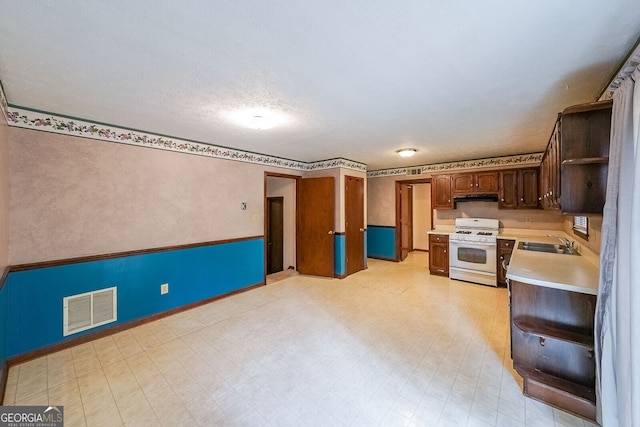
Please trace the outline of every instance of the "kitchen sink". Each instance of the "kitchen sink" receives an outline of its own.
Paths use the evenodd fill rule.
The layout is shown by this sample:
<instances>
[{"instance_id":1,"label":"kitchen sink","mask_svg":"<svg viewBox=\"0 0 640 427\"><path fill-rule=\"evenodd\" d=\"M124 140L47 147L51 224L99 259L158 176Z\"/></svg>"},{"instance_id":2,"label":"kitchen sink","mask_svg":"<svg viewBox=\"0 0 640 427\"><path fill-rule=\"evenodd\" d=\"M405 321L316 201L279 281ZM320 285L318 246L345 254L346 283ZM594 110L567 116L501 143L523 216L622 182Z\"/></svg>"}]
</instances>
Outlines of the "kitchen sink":
<instances>
[{"instance_id":1,"label":"kitchen sink","mask_svg":"<svg viewBox=\"0 0 640 427\"><path fill-rule=\"evenodd\" d=\"M521 241L518 245L518 249L532 251L561 254L576 255L580 255L575 249L567 247L566 245L548 243L544 243L532 242Z\"/></svg>"}]
</instances>

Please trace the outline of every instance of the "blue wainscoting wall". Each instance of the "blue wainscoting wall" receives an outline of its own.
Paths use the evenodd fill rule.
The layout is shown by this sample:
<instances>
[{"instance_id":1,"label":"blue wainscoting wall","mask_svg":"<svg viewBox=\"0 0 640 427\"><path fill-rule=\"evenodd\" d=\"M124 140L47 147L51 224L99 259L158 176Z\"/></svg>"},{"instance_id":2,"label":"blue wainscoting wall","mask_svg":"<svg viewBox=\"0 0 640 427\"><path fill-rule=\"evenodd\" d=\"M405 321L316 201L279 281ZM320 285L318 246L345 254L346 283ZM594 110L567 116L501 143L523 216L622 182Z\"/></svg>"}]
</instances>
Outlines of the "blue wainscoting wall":
<instances>
[{"instance_id":1,"label":"blue wainscoting wall","mask_svg":"<svg viewBox=\"0 0 640 427\"><path fill-rule=\"evenodd\" d=\"M396 247L395 243L396 239L396 231L394 226L387 226L367 225L367 257L391 260L396 261Z\"/></svg>"},{"instance_id":2,"label":"blue wainscoting wall","mask_svg":"<svg viewBox=\"0 0 640 427\"><path fill-rule=\"evenodd\" d=\"M0 332L0 356L4 360L63 342L93 332L143 318L262 283L264 279L264 241L262 237L127 256L41 268L10 272L3 288L0 292L0 314L3 320ZM117 285L118 321L91 330L63 337L63 297L96 290ZM169 294L160 295L160 284L169 283Z\"/></svg>"},{"instance_id":3,"label":"blue wainscoting wall","mask_svg":"<svg viewBox=\"0 0 640 427\"><path fill-rule=\"evenodd\" d=\"M0 379L5 374L4 369L6 369L7 351L7 324L8 312L7 287L3 286L0 290ZM4 390L0 390L0 394L1 396ZM2 284L0 282L0 287Z\"/></svg>"},{"instance_id":4,"label":"blue wainscoting wall","mask_svg":"<svg viewBox=\"0 0 640 427\"><path fill-rule=\"evenodd\" d=\"M339 234L335 233L334 236L334 275L338 277L346 275L346 238L345 234Z\"/></svg>"}]
</instances>

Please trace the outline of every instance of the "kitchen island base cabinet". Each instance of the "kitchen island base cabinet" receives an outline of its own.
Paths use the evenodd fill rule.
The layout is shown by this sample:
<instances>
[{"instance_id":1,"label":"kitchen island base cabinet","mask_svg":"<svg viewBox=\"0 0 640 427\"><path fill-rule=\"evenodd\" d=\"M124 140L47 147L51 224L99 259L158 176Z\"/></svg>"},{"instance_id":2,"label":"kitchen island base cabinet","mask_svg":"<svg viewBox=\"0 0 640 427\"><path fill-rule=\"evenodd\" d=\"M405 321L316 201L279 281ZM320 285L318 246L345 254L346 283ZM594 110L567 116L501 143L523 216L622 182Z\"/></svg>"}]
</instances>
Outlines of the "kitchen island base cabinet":
<instances>
[{"instance_id":1,"label":"kitchen island base cabinet","mask_svg":"<svg viewBox=\"0 0 640 427\"><path fill-rule=\"evenodd\" d=\"M512 357L515 370L523 377L524 382L523 391L525 395L589 420L596 420L595 389L594 328L594 319L596 296L549 287L533 285L510 280L511 335Z\"/></svg>"},{"instance_id":2,"label":"kitchen island base cabinet","mask_svg":"<svg viewBox=\"0 0 640 427\"><path fill-rule=\"evenodd\" d=\"M445 276L449 277L449 270L448 235L442 234L429 234L429 268L430 274Z\"/></svg>"}]
</instances>

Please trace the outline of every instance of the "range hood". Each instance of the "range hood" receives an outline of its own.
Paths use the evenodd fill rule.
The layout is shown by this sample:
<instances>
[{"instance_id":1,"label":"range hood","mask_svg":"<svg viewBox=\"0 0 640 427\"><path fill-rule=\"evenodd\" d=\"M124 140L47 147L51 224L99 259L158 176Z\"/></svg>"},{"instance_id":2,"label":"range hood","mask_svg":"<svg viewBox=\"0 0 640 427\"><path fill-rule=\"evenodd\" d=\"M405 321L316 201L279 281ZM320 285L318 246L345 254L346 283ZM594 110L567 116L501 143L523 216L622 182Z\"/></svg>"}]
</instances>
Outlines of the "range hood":
<instances>
[{"instance_id":1,"label":"range hood","mask_svg":"<svg viewBox=\"0 0 640 427\"><path fill-rule=\"evenodd\" d=\"M454 203L463 202L473 201L492 202L498 202L498 194L494 193L490 193L488 194L471 194L456 196L454 196Z\"/></svg>"}]
</instances>

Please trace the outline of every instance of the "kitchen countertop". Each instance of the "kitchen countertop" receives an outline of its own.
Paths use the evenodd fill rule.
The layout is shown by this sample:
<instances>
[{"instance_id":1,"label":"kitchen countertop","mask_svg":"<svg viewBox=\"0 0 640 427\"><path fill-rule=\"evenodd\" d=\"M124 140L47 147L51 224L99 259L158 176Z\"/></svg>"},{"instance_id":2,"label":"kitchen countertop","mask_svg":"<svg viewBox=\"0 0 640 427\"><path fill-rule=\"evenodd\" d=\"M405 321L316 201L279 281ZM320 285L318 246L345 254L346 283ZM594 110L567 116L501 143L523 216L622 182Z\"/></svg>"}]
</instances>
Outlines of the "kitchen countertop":
<instances>
[{"instance_id":1,"label":"kitchen countertop","mask_svg":"<svg viewBox=\"0 0 640 427\"><path fill-rule=\"evenodd\" d=\"M598 257L586 249L578 247L579 256L563 254L557 254L523 250L519 249L515 246L508 266L507 275L508 279L535 285L588 294L597 295L599 279L599 269L596 261ZM545 236L548 234L556 234L571 238L565 233L556 231L550 233L522 235L518 233L509 233L498 237L512 238L518 241L529 241L547 243L560 243L557 239Z\"/></svg>"},{"instance_id":2,"label":"kitchen countertop","mask_svg":"<svg viewBox=\"0 0 640 427\"><path fill-rule=\"evenodd\" d=\"M427 234L447 234L454 233L455 231L455 226L437 226L436 228L427 232Z\"/></svg>"},{"instance_id":3,"label":"kitchen countertop","mask_svg":"<svg viewBox=\"0 0 640 427\"><path fill-rule=\"evenodd\" d=\"M599 278L598 255L583 246L577 240L576 247L581 256L530 251L517 249L517 241L528 241L546 243L560 243L558 239L551 237L547 237L547 234L555 234L574 240L576 239L559 230L504 229L500 229L499 238L503 238L516 240L516 242L507 272L507 279L535 285L588 294L597 295ZM455 226L438 226L427 234L449 234L455 232Z\"/></svg>"}]
</instances>

